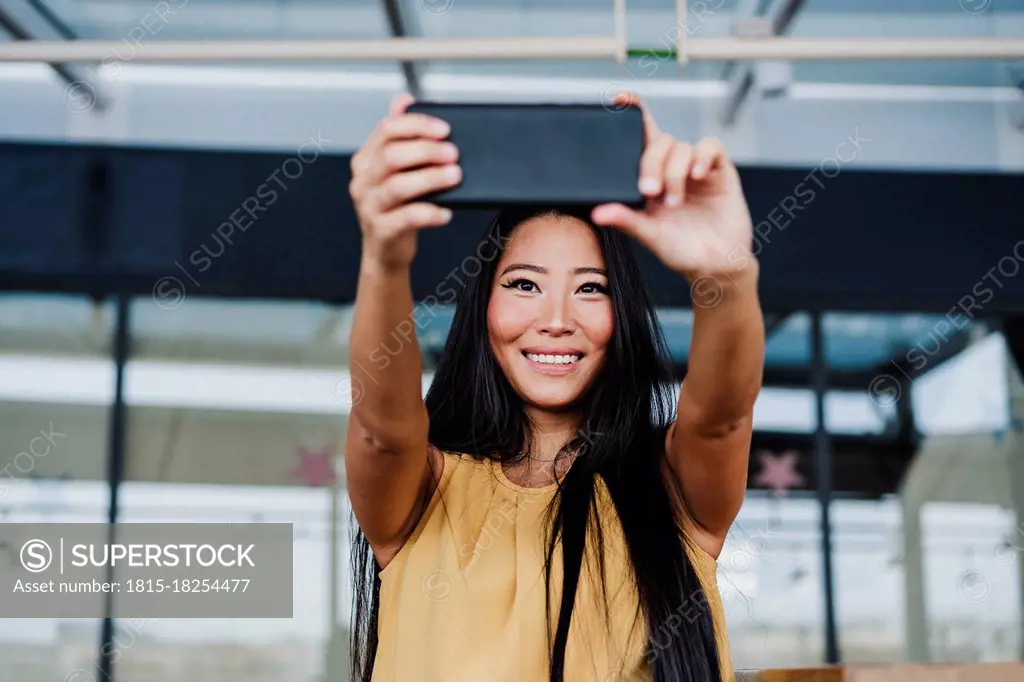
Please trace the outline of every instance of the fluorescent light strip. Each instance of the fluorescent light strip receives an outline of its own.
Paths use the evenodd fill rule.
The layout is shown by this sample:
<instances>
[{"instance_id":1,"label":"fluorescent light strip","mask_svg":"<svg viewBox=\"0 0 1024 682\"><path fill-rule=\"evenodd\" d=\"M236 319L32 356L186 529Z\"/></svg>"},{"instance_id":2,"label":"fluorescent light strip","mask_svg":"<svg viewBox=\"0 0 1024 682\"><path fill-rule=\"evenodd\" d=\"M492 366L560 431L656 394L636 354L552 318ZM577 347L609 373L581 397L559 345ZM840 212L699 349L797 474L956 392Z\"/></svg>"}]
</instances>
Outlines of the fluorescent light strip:
<instances>
[{"instance_id":1,"label":"fluorescent light strip","mask_svg":"<svg viewBox=\"0 0 1024 682\"><path fill-rule=\"evenodd\" d=\"M349 389L352 379L348 369L337 367L303 367L291 368L142 360L127 363L125 378L125 400L129 405L155 407L179 407L237 411L328 414L347 414L349 410ZM36 355L0 355L0 401L107 406L113 401L115 376L113 362L98 358L83 359ZM423 375L423 394L433 379L432 372Z\"/></svg>"},{"instance_id":2,"label":"fluorescent light strip","mask_svg":"<svg viewBox=\"0 0 1024 682\"><path fill-rule=\"evenodd\" d=\"M404 89L405 82L397 67L393 71L360 71L356 70L332 71L304 69L167 66L130 63L100 68L100 74L114 81L142 85L174 85L190 87L307 89L324 90L366 90L386 92L398 92Z\"/></svg>"},{"instance_id":3,"label":"fluorescent light strip","mask_svg":"<svg viewBox=\"0 0 1024 682\"><path fill-rule=\"evenodd\" d=\"M400 72L375 72L236 68L163 66L130 64L100 71L115 81L142 85L168 85L224 87L230 88L249 87L260 88L366 90L391 93L403 90L405 85ZM478 95L497 95L503 97L550 95L590 98L597 101L612 88L633 89L639 94L652 97L719 97L725 92L725 85L718 81L681 81L631 78L628 73L623 73L621 80L602 78L570 78L498 74L483 76L460 74L427 73L420 79L428 98L435 93Z\"/></svg>"},{"instance_id":4,"label":"fluorescent light strip","mask_svg":"<svg viewBox=\"0 0 1024 682\"><path fill-rule=\"evenodd\" d=\"M31 355L4 355L0 356L0 400L19 402L76 404L85 405L109 405L114 398L115 367L113 361L96 358L79 358Z\"/></svg>"},{"instance_id":5,"label":"fluorescent light strip","mask_svg":"<svg viewBox=\"0 0 1024 682\"><path fill-rule=\"evenodd\" d=\"M882 84L797 83L790 86L788 93L789 98L795 100L843 100L895 102L992 102L1024 101L1019 89L1010 87L956 86Z\"/></svg>"},{"instance_id":6,"label":"fluorescent light strip","mask_svg":"<svg viewBox=\"0 0 1024 682\"><path fill-rule=\"evenodd\" d=\"M728 83L715 80L680 81L672 79L632 78L626 72L618 79L498 75L479 76L464 74L427 73L421 79L427 98L438 95L494 96L509 100L519 97L549 96L599 101L614 91L629 89L646 98L713 99L724 97L728 92ZM273 88L295 90L309 89L395 93L404 89L404 81L398 71L334 71L270 68L191 67L125 64L99 69L99 73L113 81L142 85L231 88ZM840 100L894 102L1010 102L1023 100L1018 89L1011 87L819 83L795 83L788 89L791 100ZM54 77L48 69L35 64L0 65L0 80L53 81Z\"/></svg>"},{"instance_id":7,"label":"fluorescent light strip","mask_svg":"<svg viewBox=\"0 0 1024 682\"><path fill-rule=\"evenodd\" d=\"M25 63L11 63L9 64L0 64L0 83L7 80L16 81L22 81L38 83L43 82L60 82L60 78L55 73L47 64Z\"/></svg>"},{"instance_id":8,"label":"fluorescent light strip","mask_svg":"<svg viewBox=\"0 0 1024 682\"><path fill-rule=\"evenodd\" d=\"M485 76L454 74L428 74L423 79L424 89L429 92L472 94L491 94L510 99L517 96L548 95L563 97L579 97L591 99L595 102L606 100L621 91L632 91L644 97L715 98L723 95L727 88L725 82L708 80L681 81L668 79L646 79L634 78L623 72L619 78L575 78L501 75Z\"/></svg>"},{"instance_id":9,"label":"fluorescent light strip","mask_svg":"<svg viewBox=\"0 0 1024 682\"><path fill-rule=\"evenodd\" d=\"M343 392L351 380L348 370L325 368L282 368L140 361L129 363L126 372L125 400L131 404L158 407L187 406L197 408L295 413L340 414L347 411Z\"/></svg>"},{"instance_id":10,"label":"fluorescent light strip","mask_svg":"<svg viewBox=\"0 0 1024 682\"><path fill-rule=\"evenodd\" d=\"M349 412L350 371L340 367L283 367L141 360L127 363L125 380L125 400L131 406L306 414L344 415ZM114 366L110 360L98 358L83 359L37 355L0 355L0 401L101 406L109 406L113 402ZM755 426L760 429L807 432L813 425L813 398L809 390L763 389L755 411ZM849 398L842 408L829 410L828 416L831 427L844 431L876 431L881 423L866 408L858 410L855 402L867 403L865 394ZM434 375L428 372L423 375L422 389L424 397ZM673 395L679 389L668 386Z\"/></svg>"},{"instance_id":11,"label":"fluorescent light strip","mask_svg":"<svg viewBox=\"0 0 1024 682\"><path fill-rule=\"evenodd\" d=\"M435 94L495 95L504 98L545 95L600 100L616 89L631 90L644 97L711 99L728 95L728 83L715 80L680 81L672 79L634 78L623 72L619 80L605 78L570 78L498 74L485 76L462 74L427 73L420 79L428 98ZM399 73L377 72L346 72L269 69L196 68L141 65L129 65L115 74L114 79L141 84L232 87L246 86L296 89L309 88L398 92L405 86ZM1008 87L819 83L794 83L789 90L789 97L794 100L939 101L1016 101L1022 98L1017 88Z\"/></svg>"}]
</instances>

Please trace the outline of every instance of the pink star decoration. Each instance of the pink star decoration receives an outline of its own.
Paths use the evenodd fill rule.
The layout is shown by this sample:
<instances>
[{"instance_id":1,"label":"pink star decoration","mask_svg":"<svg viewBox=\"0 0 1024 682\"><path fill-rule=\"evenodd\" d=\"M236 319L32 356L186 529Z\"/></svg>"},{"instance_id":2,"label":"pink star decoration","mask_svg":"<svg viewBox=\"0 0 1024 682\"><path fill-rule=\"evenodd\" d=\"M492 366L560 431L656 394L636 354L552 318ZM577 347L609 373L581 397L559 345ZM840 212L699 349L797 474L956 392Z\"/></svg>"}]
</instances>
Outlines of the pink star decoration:
<instances>
[{"instance_id":1,"label":"pink star decoration","mask_svg":"<svg viewBox=\"0 0 1024 682\"><path fill-rule=\"evenodd\" d=\"M777 456L768 451L761 451L757 454L763 466L755 479L754 483L771 489L776 497L783 497L789 489L804 485L806 481L795 469L800 454L793 450L789 450Z\"/></svg>"},{"instance_id":2,"label":"pink star decoration","mask_svg":"<svg viewBox=\"0 0 1024 682\"><path fill-rule=\"evenodd\" d=\"M299 454L300 460L296 468L292 472L293 476L302 480L310 487L319 487L333 484L336 479L336 474L334 464L333 450L329 447L319 451L312 451L302 447Z\"/></svg>"}]
</instances>

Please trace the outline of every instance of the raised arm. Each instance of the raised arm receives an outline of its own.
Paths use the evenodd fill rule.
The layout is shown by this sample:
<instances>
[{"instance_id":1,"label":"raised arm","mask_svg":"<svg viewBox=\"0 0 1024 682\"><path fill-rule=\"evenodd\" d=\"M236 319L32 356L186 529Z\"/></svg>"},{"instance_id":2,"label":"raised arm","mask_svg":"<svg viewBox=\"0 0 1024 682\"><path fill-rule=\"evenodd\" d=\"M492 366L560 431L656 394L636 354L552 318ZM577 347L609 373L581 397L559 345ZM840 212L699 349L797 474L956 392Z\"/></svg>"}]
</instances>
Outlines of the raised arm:
<instances>
[{"instance_id":1,"label":"raised arm","mask_svg":"<svg viewBox=\"0 0 1024 682\"><path fill-rule=\"evenodd\" d=\"M409 272L416 248L417 233L420 228L442 226L450 220L450 212L427 202L415 202L415 197L456 184L460 179L453 145L442 141L448 132L446 124L428 116L404 113L413 99L399 96L393 103L390 112L352 159L353 178L350 187L362 231L362 253L350 342L350 364L354 399L349 422L345 458L348 487L356 518L382 568L394 557L409 535L435 482L429 465L428 418L422 395L422 369Z\"/></svg>"},{"instance_id":2,"label":"raised arm","mask_svg":"<svg viewBox=\"0 0 1024 682\"><path fill-rule=\"evenodd\" d=\"M707 277L694 287L694 320L687 375L681 386L676 420L669 431L666 444L669 462L681 486L688 511L698 526L696 530L701 546L717 558L727 534L743 502L746 488L753 421L753 407L762 382L765 341L763 317L757 294L758 265L751 258L744 268ZM718 299L715 305L702 308L701 297Z\"/></svg>"},{"instance_id":3,"label":"raised arm","mask_svg":"<svg viewBox=\"0 0 1024 682\"><path fill-rule=\"evenodd\" d=\"M709 137L691 146L661 132L651 116L645 111L646 146L641 160L640 189L648 199L646 209L640 212L616 203L596 207L593 217L596 224L616 227L636 238L668 267L690 283L694 322L688 374L680 390L677 417L666 437L667 466L680 485L695 540L716 558L743 501L746 487L754 403L761 386L764 356L764 324L757 293L758 263L752 252L752 225L738 173L718 141ZM626 104L633 98L624 94L619 100Z\"/></svg>"}]
</instances>

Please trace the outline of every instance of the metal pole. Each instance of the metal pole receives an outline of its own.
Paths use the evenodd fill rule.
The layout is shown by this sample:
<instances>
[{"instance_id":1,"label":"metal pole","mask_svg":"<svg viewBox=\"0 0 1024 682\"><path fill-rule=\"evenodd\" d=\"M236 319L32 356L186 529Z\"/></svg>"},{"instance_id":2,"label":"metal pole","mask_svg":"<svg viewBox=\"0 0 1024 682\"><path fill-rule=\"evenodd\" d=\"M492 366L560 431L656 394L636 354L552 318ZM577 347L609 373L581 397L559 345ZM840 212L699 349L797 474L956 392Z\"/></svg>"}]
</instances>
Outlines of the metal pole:
<instances>
[{"instance_id":1,"label":"metal pole","mask_svg":"<svg viewBox=\"0 0 1024 682\"><path fill-rule=\"evenodd\" d=\"M329 587L330 601L329 612L330 626L332 634L337 628L339 623L338 601L339 597L339 581L341 577L341 573L338 556L339 552L339 498L341 494L341 486L337 475L330 488L331 501L330 510L331 517L329 526L331 535L330 540L330 559L329 563L330 579ZM333 460L332 464L337 470L337 461Z\"/></svg>"},{"instance_id":2,"label":"metal pole","mask_svg":"<svg viewBox=\"0 0 1024 682\"><path fill-rule=\"evenodd\" d=\"M688 5L687 0L677 0L677 6L676 10L677 18L676 61L679 66L685 66L688 60L689 54L687 47L689 41L687 39L686 34L688 30Z\"/></svg>"},{"instance_id":3,"label":"metal pole","mask_svg":"<svg viewBox=\"0 0 1024 682\"><path fill-rule=\"evenodd\" d=\"M926 663L931 660L924 575L924 563L920 517L922 505L916 486L902 491L902 506L904 566L906 659L909 662ZM909 395L902 398L909 401Z\"/></svg>"},{"instance_id":4,"label":"metal pole","mask_svg":"<svg viewBox=\"0 0 1024 682\"><path fill-rule=\"evenodd\" d=\"M457 60L614 60L621 51L620 41L613 37L576 36L471 39L414 37L363 40L327 41L152 41L133 51L132 62L243 62L247 61L352 62ZM747 60L942 60L955 59L978 60L1010 60L1024 58L1024 38L932 38L926 39L850 38L723 37L719 38L691 38L686 41L686 56L688 60L734 61ZM123 43L112 41L13 41L0 44L0 62L43 62L54 63L118 61L116 49L123 49Z\"/></svg>"},{"instance_id":5,"label":"metal pole","mask_svg":"<svg viewBox=\"0 0 1024 682\"><path fill-rule=\"evenodd\" d=\"M50 68L68 87L64 97L72 96L79 97L83 95L91 97L90 108L102 112L110 107L110 99L98 91L97 80L93 74L88 73L81 67L49 63ZM35 40L38 36L30 32L10 13L0 4L0 29L7 31L14 40L21 41ZM46 6L34 0L26 2L50 28L60 36L69 40L77 38Z\"/></svg>"},{"instance_id":6,"label":"metal pole","mask_svg":"<svg viewBox=\"0 0 1024 682\"><path fill-rule=\"evenodd\" d=\"M615 60L620 65L624 65L628 59L628 48L627 15L626 0L613 0L613 10L614 30L616 43Z\"/></svg>"},{"instance_id":7,"label":"metal pole","mask_svg":"<svg viewBox=\"0 0 1024 682\"><path fill-rule=\"evenodd\" d=\"M119 491L124 476L125 462L126 406L124 400L124 379L126 363L129 353L129 299L125 296L117 296L116 300L116 323L114 333L113 359L115 364L115 385L114 400L111 407L109 437L109 453L107 477L109 489L108 526L108 544L116 543L116 525L119 514ZM114 594L108 591L105 595L99 666L100 676L99 682L109 682L113 681L114 625L113 611ZM113 565L109 564L106 571L106 582L113 583L115 579Z\"/></svg>"},{"instance_id":8,"label":"metal pole","mask_svg":"<svg viewBox=\"0 0 1024 682\"><path fill-rule=\"evenodd\" d=\"M342 548L340 535L345 526L340 516L341 498L344 488L344 484L341 475L344 453L343 446L335 450L332 462L335 473L335 478L329 489L331 494L330 549L329 569L330 573L330 609L329 639L325 651L325 680L346 680L351 664L348 639L339 619L339 598L341 591L343 578L339 553Z\"/></svg>"},{"instance_id":9,"label":"metal pole","mask_svg":"<svg viewBox=\"0 0 1024 682\"><path fill-rule=\"evenodd\" d=\"M839 663L840 658L836 623L830 516L831 480L831 464L832 452L831 441L825 418L825 400L827 393L827 373L821 313L812 313L812 386L815 394L816 414L817 420L814 440L818 495L821 515L821 545L825 610L825 633L826 663L831 664Z\"/></svg>"},{"instance_id":10,"label":"metal pole","mask_svg":"<svg viewBox=\"0 0 1024 682\"><path fill-rule=\"evenodd\" d=\"M339 498L342 490L338 476L328 489L331 496L329 533L330 531L329 548L330 553L329 562L329 635L328 644L325 650L325 663L324 667L326 680L343 680L345 673L342 664L342 650L345 642L339 640L339 583L341 576L339 557ZM332 461L337 471L337 460Z\"/></svg>"},{"instance_id":11,"label":"metal pole","mask_svg":"<svg viewBox=\"0 0 1024 682\"><path fill-rule=\"evenodd\" d=\"M397 37L407 37L408 33L405 24L399 0L383 0L383 6L392 36ZM409 94L418 101L423 98L419 75L415 64L409 61L404 61L400 64L404 76Z\"/></svg>"},{"instance_id":12,"label":"metal pole","mask_svg":"<svg viewBox=\"0 0 1024 682\"><path fill-rule=\"evenodd\" d=\"M131 62L344 61L369 62L394 61L543 59L612 59L616 52L617 42L614 37L534 38L497 38L475 39L407 37L377 39L325 41L290 40L244 41L152 41L133 50ZM124 52L123 42L105 41L24 41L0 44L0 61L43 61L59 63L77 61L117 61L119 52Z\"/></svg>"},{"instance_id":13,"label":"metal pole","mask_svg":"<svg viewBox=\"0 0 1024 682\"><path fill-rule=\"evenodd\" d=\"M757 76L754 64L745 64L734 72L730 67L736 65L730 62L727 66L727 72L730 76L730 90L722 116L722 122L726 125L732 125L736 122L740 109L754 87ZM804 6L804 0L779 0L768 7L764 17L757 18L767 30L765 36L782 36L788 32L796 16ZM735 22L734 30L739 23Z\"/></svg>"}]
</instances>

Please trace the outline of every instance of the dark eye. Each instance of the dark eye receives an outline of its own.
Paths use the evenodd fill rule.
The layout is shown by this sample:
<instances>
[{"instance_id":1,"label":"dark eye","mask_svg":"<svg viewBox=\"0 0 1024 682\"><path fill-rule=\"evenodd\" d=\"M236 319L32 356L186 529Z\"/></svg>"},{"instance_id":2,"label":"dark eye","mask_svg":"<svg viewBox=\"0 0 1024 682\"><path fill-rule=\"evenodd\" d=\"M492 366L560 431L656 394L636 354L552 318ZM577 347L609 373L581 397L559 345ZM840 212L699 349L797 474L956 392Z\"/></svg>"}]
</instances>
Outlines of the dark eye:
<instances>
[{"instance_id":1,"label":"dark eye","mask_svg":"<svg viewBox=\"0 0 1024 682\"><path fill-rule=\"evenodd\" d=\"M608 292L607 287L599 283L593 282L583 284L579 289L580 292L586 294L607 294Z\"/></svg>"},{"instance_id":2,"label":"dark eye","mask_svg":"<svg viewBox=\"0 0 1024 682\"><path fill-rule=\"evenodd\" d=\"M537 291L537 287L536 284L529 280L525 279L518 279L511 282L501 285L505 288L510 289L514 289L525 292L530 293Z\"/></svg>"}]
</instances>

